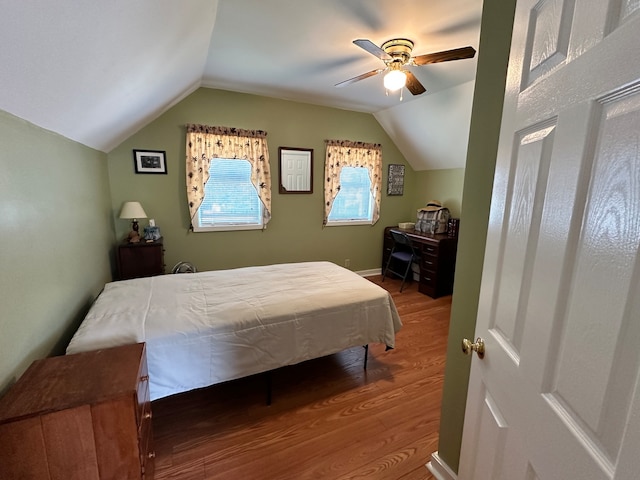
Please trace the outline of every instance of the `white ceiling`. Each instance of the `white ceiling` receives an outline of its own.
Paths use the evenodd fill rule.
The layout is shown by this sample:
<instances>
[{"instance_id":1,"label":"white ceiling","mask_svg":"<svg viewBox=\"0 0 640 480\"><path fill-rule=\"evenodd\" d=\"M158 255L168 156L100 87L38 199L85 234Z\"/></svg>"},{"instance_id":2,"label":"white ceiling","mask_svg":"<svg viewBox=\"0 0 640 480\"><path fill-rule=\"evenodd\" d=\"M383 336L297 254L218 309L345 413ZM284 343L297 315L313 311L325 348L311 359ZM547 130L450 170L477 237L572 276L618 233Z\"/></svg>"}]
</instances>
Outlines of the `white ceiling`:
<instances>
[{"instance_id":1,"label":"white ceiling","mask_svg":"<svg viewBox=\"0 0 640 480\"><path fill-rule=\"evenodd\" d=\"M433 98L447 98L460 87L467 93L475 75L476 58L411 68L428 92L415 98L405 88L402 103L397 93L386 97L381 74L338 89L334 84L385 65L382 61L351 43L356 38L366 38L378 45L392 38L404 37L415 41L414 56L470 45L478 49L482 0L159 0L111 0L107 2L88 2L81 0L0 0L0 109L96 149L106 152L200 86L204 86L373 113L415 170L462 167L465 159L434 155L424 143L424 134L419 126L438 132L432 121L440 115L468 122L471 97L449 103ZM443 112L435 115L434 105Z\"/></svg>"}]
</instances>

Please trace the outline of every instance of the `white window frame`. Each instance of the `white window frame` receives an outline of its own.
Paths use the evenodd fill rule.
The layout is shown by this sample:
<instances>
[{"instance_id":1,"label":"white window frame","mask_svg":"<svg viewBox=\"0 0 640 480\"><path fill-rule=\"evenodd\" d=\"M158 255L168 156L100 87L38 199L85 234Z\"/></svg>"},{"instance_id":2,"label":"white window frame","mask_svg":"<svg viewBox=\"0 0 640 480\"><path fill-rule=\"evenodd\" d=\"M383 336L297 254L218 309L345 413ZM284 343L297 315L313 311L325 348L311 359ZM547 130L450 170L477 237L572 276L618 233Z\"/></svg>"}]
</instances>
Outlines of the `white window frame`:
<instances>
[{"instance_id":1,"label":"white window frame","mask_svg":"<svg viewBox=\"0 0 640 480\"><path fill-rule=\"evenodd\" d=\"M204 199L198 210L193 221L193 231L196 232L234 231L261 230L264 228L264 206L261 201L257 191L255 193L259 208L258 217L258 223L220 223L213 225L209 224L203 225L200 224L200 210L205 204ZM205 193L207 190L207 186L211 186L213 184L212 177L215 171L212 164L216 161L224 161L231 160L235 162L245 162L250 166L251 166L250 162L246 160L217 158L213 158L211 162L209 172L210 176L209 179L205 185ZM249 169L249 176L248 181L250 182L251 169Z\"/></svg>"}]
</instances>

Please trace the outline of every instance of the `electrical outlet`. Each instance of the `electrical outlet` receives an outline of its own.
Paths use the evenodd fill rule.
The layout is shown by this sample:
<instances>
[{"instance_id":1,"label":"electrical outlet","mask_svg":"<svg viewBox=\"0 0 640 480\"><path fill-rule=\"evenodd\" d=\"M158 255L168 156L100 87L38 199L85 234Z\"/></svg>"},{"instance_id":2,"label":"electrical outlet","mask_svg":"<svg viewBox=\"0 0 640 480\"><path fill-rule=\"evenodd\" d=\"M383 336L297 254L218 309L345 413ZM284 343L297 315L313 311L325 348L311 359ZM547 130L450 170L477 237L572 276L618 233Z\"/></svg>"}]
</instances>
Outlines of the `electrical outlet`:
<instances>
[{"instance_id":1,"label":"electrical outlet","mask_svg":"<svg viewBox=\"0 0 640 480\"><path fill-rule=\"evenodd\" d=\"M350 259L345 259L344 264L346 268L349 268L350 266Z\"/></svg>"}]
</instances>

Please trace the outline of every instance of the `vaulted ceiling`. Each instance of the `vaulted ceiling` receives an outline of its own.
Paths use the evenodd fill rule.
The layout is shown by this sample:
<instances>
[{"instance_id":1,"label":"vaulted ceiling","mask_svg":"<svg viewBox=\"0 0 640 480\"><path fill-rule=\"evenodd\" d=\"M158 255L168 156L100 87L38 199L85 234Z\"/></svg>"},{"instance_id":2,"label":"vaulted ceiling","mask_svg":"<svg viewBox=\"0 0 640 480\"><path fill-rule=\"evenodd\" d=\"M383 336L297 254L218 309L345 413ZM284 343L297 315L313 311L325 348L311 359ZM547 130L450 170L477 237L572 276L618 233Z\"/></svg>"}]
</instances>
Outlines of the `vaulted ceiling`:
<instances>
[{"instance_id":1,"label":"vaulted ceiling","mask_svg":"<svg viewBox=\"0 0 640 480\"><path fill-rule=\"evenodd\" d=\"M410 68L428 92L415 97L404 88L402 101L398 92L386 95L380 74L338 89L334 84L384 66L383 62L351 42L356 39L368 39L377 45L393 38L410 38L415 44L413 56L467 46L478 47L482 0L166 0L112 0L104 2L32 0L19 2L3 0L0 30L0 109L98 150L107 152L154 118L201 86L255 94L345 109L373 113L415 170L463 167L465 154L445 146L460 141L460 131L467 132L477 57Z\"/></svg>"}]
</instances>

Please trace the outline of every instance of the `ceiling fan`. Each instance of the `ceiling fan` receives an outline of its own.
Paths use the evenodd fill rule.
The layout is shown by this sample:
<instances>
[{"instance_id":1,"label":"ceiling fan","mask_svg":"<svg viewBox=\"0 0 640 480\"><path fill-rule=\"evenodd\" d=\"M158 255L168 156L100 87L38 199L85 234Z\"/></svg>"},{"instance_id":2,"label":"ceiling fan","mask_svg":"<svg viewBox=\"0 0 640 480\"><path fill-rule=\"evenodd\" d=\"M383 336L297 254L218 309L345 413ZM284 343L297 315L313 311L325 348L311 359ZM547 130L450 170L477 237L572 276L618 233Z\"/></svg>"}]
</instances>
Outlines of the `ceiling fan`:
<instances>
[{"instance_id":1,"label":"ceiling fan","mask_svg":"<svg viewBox=\"0 0 640 480\"><path fill-rule=\"evenodd\" d=\"M416 66L462 59L473 58L476 52L471 46L412 57L411 55L414 45L413 41L403 38L387 40L379 47L369 40L365 39L356 39L353 43L385 62L385 68L376 69L336 84L335 87L342 87L386 71L384 82L385 88L389 91L394 91L406 87L414 95L419 95L427 91L424 87L407 67Z\"/></svg>"}]
</instances>

